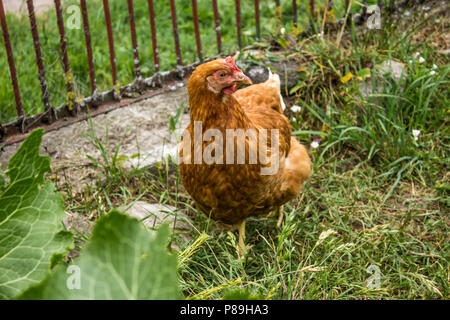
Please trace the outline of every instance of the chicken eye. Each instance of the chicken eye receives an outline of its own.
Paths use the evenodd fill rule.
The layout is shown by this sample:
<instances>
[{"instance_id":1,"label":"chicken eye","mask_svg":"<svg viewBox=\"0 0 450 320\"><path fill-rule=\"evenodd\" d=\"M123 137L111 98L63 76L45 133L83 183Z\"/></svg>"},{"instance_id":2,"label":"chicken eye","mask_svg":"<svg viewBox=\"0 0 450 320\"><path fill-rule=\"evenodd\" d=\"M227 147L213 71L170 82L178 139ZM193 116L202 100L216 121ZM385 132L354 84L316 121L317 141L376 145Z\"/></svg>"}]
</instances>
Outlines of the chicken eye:
<instances>
[{"instance_id":1,"label":"chicken eye","mask_svg":"<svg viewBox=\"0 0 450 320\"><path fill-rule=\"evenodd\" d=\"M219 75L221 78L225 77L226 75L226 73L224 72L220 72Z\"/></svg>"}]
</instances>

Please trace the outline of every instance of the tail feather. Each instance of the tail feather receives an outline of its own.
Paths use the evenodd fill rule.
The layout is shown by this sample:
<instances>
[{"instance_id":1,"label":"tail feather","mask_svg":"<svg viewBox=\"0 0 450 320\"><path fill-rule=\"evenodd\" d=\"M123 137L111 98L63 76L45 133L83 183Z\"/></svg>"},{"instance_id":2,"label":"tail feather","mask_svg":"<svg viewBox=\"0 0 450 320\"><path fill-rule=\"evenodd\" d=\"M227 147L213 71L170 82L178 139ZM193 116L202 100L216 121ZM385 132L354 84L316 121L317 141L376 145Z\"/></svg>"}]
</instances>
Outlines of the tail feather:
<instances>
[{"instance_id":1,"label":"tail feather","mask_svg":"<svg viewBox=\"0 0 450 320\"><path fill-rule=\"evenodd\" d=\"M267 82L266 80L266 84L271 85L269 86L277 87L280 99L280 103L282 108L283 111L284 109L285 111L286 107L285 103L281 94L281 83L279 75L271 72L270 67L269 70L269 76Z\"/></svg>"}]
</instances>

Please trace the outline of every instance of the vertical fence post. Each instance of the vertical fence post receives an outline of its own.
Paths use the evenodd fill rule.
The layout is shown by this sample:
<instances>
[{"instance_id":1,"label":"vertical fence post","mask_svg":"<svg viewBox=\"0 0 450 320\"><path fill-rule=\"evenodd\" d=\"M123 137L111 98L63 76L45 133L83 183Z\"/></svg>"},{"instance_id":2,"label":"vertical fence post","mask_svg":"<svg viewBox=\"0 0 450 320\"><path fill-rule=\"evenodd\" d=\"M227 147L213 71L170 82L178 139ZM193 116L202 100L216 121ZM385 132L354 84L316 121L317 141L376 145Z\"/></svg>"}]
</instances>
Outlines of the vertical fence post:
<instances>
[{"instance_id":1,"label":"vertical fence post","mask_svg":"<svg viewBox=\"0 0 450 320\"><path fill-rule=\"evenodd\" d=\"M176 53L177 66L181 66L183 65L181 55L181 53L179 41L178 26L177 28L176 13L175 0L170 0L171 13L172 25L173 30L175 47Z\"/></svg>"},{"instance_id":2,"label":"vertical fence post","mask_svg":"<svg viewBox=\"0 0 450 320\"><path fill-rule=\"evenodd\" d=\"M275 0L275 15L276 25L276 29L277 35L280 31L282 22L282 10L280 0Z\"/></svg>"},{"instance_id":3,"label":"vertical fence post","mask_svg":"<svg viewBox=\"0 0 450 320\"><path fill-rule=\"evenodd\" d=\"M365 21L367 17L367 1L365 1L367 0L363 1L362 14L362 20Z\"/></svg>"},{"instance_id":4,"label":"vertical fence post","mask_svg":"<svg viewBox=\"0 0 450 320\"><path fill-rule=\"evenodd\" d=\"M11 46L9 34L6 19L3 3L3 0L0 0L0 20L2 31L7 57L11 78L16 106L16 109L18 117L22 117L24 115L22 103L21 96L18 84L17 76L13 54Z\"/></svg>"},{"instance_id":5,"label":"vertical fence post","mask_svg":"<svg viewBox=\"0 0 450 320\"><path fill-rule=\"evenodd\" d=\"M297 22L298 24L297 19L297 0L293 0L292 3L292 7L293 23L294 27L296 28L298 27Z\"/></svg>"},{"instance_id":6,"label":"vertical fence post","mask_svg":"<svg viewBox=\"0 0 450 320\"><path fill-rule=\"evenodd\" d=\"M116 96L120 93L119 90L119 85L117 80L116 59L114 44L114 39L112 30L110 10L109 5L109 1L107 0L103 0L103 6L105 18L108 40L108 44L110 61L112 78L112 82Z\"/></svg>"},{"instance_id":7,"label":"vertical fence post","mask_svg":"<svg viewBox=\"0 0 450 320\"><path fill-rule=\"evenodd\" d=\"M238 39L238 43L239 49L242 49L242 42L241 29L241 25L240 6L240 0L235 0L236 18L237 35Z\"/></svg>"},{"instance_id":8,"label":"vertical fence post","mask_svg":"<svg viewBox=\"0 0 450 320\"><path fill-rule=\"evenodd\" d=\"M213 9L215 25L216 36L218 51L219 55L222 51L221 30L220 24L220 20L218 11L217 0L212 0Z\"/></svg>"},{"instance_id":9,"label":"vertical fence post","mask_svg":"<svg viewBox=\"0 0 450 320\"><path fill-rule=\"evenodd\" d=\"M157 72L159 71L159 51L157 43L157 38L155 22L155 15L154 11L153 0L148 0L149 15L151 31L152 43L153 52L154 66L154 71Z\"/></svg>"},{"instance_id":10,"label":"vertical fence post","mask_svg":"<svg viewBox=\"0 0 450 320\"><path fill-rule=\"evenodd\" d=\"M259 0L254 0L255 19L256 31L256 40L259 41L260 41L261 37L260 24L259 7Z\"/></svg>"},{"instance_id":11,"label":"vertical fence post","mask_svg":"<svg viewBox=\"0 0 450 320\"><path fill-rule=\"evenodd\" d=\"M44 105L44 110L50 112L54 109L50 105L48 87L45 79L45 75L46 71L43 62L38 31L35 17L33 1L31 0L27 0L27 4L32 35L33 39L33 43L36 57L36 62L38 69L38 74L42 95L42 101ZM54 118L54 114L49 113L46 120L51 122Z\"/></svg>"},{"instance_id":12,"label":"vertical fence post","mask_svg":"<svg viewBox=\"0 0 450 320\"><path fill-rule=\"evenodd\" d=\"M203 61L202 52L201 40L199 26L198 10L197 5L197 0L191 0L192 4L193 15L194 27L196 41L197 51L198 57L200 61Z\"/></svg>"},{"instance_id":13,"label":"vertical fence post","mask_svg":"<svg viewBox=\"0 0 450 320\"><path fill-rule=\"evenodd\" d=\"M84 32L85 42L87 53L89 73L90 79L91 93L94 94L96 93L96 85L95 72L92 51L90 33L89 26L88 15L87 11L86 0L80 0L80 4L82 13L83 26Z\"/></svg>"},{"instance_id":14,"label":"vertical fence post","mask_svg":"<svg viewBox=\"0 0 450 320\"><path fill-rule=\"evenodd\" d=\"M133 0L127 0L128 9L129 15L129 21L131 34L133 50L134 58L134 67L135 79L139 81L141 80L140 61L139 62L138 46L136 34L135 20L134 13Z\"/></svg>"},{"instance_id":15,"label":"vertical fence post","mask_svg":"<svg viewBox=\"0 0 450 320\"><path fill-rule=\"evenodd\" d=\"M75 102L75 93L73 90L73 76L70 67L68 55L67 50L67 40L65 32L61 2L60 0L54 0L57 20L59 34L60 36L60 45L62 61L63 68L65 76L66 85L67 93L67 107L69 111L72 115L75 115L77 111L76 108L74 110Z\"/></svg>"},{"instance_id":16,"label":"vertical fence post","mask_svg":"<svg viewBox=\"0 0 450 320\"><path fill-rule=\"evenodd\" d=\"M311 14L312 21L315 22L315 13L314 0L310 0L309 3L310 10Z\"/></svg>"},{"instance_id":17,"label":"vertical fence post","mask_svg":"<svg viewBox=\"0 0 450 320\"><path fill-rule=\"evenodd\" d=\"M344 11L347 17L346 21L343 22L346 23L347 23L352 16L350 8L350 0L345 0L345 11ZM348 16L347 14L348 11Z\"/></svg>"}]
</instances>

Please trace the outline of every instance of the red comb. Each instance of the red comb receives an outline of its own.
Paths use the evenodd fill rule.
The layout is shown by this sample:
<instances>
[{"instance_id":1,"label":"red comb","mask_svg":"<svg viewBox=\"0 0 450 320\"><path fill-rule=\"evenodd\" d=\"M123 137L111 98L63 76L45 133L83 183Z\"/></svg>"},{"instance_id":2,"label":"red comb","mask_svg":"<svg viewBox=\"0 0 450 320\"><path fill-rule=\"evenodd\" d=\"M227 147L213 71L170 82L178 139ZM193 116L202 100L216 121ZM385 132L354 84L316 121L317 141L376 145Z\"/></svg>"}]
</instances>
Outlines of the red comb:
<instances>
[{"instance_id":1,"label":"red comb","mask_svg":"<svg viewBox=\"0 0 450 320\"><path fill-rule=\"evenodd\" d=\"M230 66L233 70L238 72L242 72L243 71L239 69L235 64L232 58L232 57L228 56L230 57L225 58L225 63Z\"/></svg>"}]
</instances>

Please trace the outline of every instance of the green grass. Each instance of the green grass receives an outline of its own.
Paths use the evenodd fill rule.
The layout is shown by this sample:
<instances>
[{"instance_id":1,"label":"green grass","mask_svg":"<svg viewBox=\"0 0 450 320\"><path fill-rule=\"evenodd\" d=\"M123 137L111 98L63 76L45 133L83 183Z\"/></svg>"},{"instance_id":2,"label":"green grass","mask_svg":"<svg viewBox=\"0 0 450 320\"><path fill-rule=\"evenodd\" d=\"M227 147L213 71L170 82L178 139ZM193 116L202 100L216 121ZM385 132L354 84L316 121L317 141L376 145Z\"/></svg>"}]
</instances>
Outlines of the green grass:
<instances>
[{"instance_id":1,"label":"green grass","mask_svg":"<svg viewBox=\"0 0 450 320\"><path fill-rule=\"evenodd\" d=\"M313 36L280 53L300 60L303 68L299 73L299 88L290 101L304 107L297 114L287 111L294 127L294 134L307 145L318 136L322 136L319 148L310 152L313 162L313 174L298 198L285 206L286 219L282 227L277 229L275 218L262 217L249 219L247 223L247 255L243 258L237 257L237 232L221 230L190 205L191 199L182 186L176 166L169 161L145 168L125 169L121 163L133 155L121 156L119 147L110 150L101 133L92 131L87 139L102 153L100 159L91 159L91 165L101 173L96 186L85 189L81 194L72 195L70 184L62 187L68 210L90 217L101 216L113 208L129 204L138 199L153 202L167 203L187 212L192 218L191 242L183 242L173 239L179 246L179 273L183 294L190 299L220 299L237 288L268 299L447 299L449 295L449 157L449 57L440 53L439 35L449 28L448 16L441 16L441 22L437 24L434 16L424 20L419 14L404 21L384 24L383 30L370 32L362 29L344 34L340 46L336 45L337 33L332 31L321 38ZM373 87L379 87L380 91L366 98L361 95L362 82L355 75L370 64L377 65L387 58L406 63L407 76L399 84L388 75L378 76L372 72ZM381 273L379 289L367 287L370 265L378 267ZM339 80L350 71L354 77L345 84ZM420 52L426 62L412 61L415 52ZM412 129L422 130L416 142L412 134ZM81 234L78 240L83 245L85 236ZM429 74L437 64L436 75Z\"/></svg>"}]
</instances>

